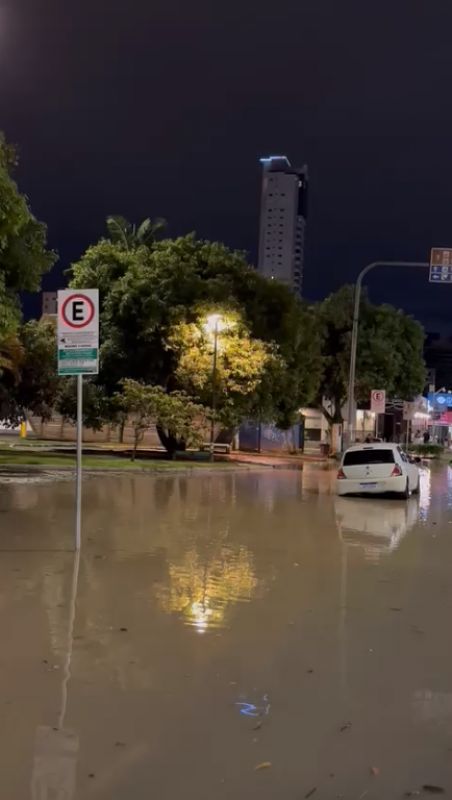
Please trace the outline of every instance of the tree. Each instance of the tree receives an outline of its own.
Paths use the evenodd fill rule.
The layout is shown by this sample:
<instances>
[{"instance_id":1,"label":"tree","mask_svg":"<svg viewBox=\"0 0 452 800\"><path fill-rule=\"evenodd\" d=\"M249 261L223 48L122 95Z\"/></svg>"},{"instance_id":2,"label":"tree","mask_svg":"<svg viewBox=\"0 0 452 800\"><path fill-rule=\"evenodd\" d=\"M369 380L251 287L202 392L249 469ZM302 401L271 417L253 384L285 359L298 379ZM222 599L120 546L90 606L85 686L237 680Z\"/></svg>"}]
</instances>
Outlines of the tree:
<instances>
[{"instance_id":1,"label":"tree","mask_svg":"<svg viewBox=\"0 0 452 800\"><path fill-rule=\"evenodd\" d=\"M361 303L357 358L355 395L357 402L366 403L373 388L385 388L389 396L405 400L411 400L422 391L425 383L425 367L423 359L424 330L420 324L402 312L388 305L373 306L364 293ZM322 331L323 375L317 401L329 424L343 423L342 409L347 399L354 294L353 287L345 286L318 305L317 312Z\"/></svg>"},{"instance_id":2,"label":"tree","mask_svg":"<svg viewBox=\"0 0 452 800\"><path fill-rule=\"evenodd\" d=\"M17 161L14 149L5 142L4 136L0 133L0 321L0 334L5 333L6 325L10 329L16 327L19 319L18 310L18 293L22 291L37 291L40 287L42 275L49 271L56 259L55 253L46 249L46 226L36 220L31 211L26 197L20 193L12 177Z\"/></svg>"},{"instance_id":3,"label":"tree","mask_svg":"<svg viewBox=\"0 0 452 800\"><path fill-rule=\"evenodd\" d=\"M251 412L256 392L259 388L265 373L272 365L280 362L275 345L252 338L240 314L227 309L215 308L220 319L217 337L217 352L215 376L213 374L214 333L208 329L209 307L200 307L196 322L180 322L172 328L167 340L167 347L177 355L177 365L173 376L175 383L193 396L197 396L204 406L210 406L215 392L216 408L216 418L225 427L236 426L245 416Z\"/></svg>"},{"instance_id":4,"label":"tree","mask_svg":"<svg viewBox=\"0 0 452 800\"><path fill-rule=\"evenodd\" d=\"M50 419L55 408L62 386L62 381L57 372L56 355L56 333L54 323L49 321L38 321L32 320L21 327L19 337L23 353L23 357L20 369L20 375L14 395L15 402L18 409L29 411L45 421Z\"/></svg>"},{"instance_id":5,"label":"tree","mask_svg":"<svg viewBox=\"0 0 452 800\"><path fill-rule=\"evenodd\" d=\"M132 415L132 422L134 429L134 442L133 461L135 457L138 444L145 430L155 423L161 439L169 453L173 455L179 450L183 450L191 446L199 446L203 441L206 422L205 411L202 406L194 402L185 393L178 391L168 393L164 391L162 387L145 385L126 378L122 383L123 389L123 403L128 413Z\"/></svg>"},{"instance_id":6,"label":"tree","mask_svg":"<svg viewBox=\"0 0 452 800\"><path fill-rule=\"evenodd\" d=\"M150 247L156 240L167 228L167 222L162 218L158 218L153 221L149 218L147 218L137 226L131 223L122 216L113 215L108 217L106 221L108 232L108 237L112 243L116 244L128 251L135 249L140 246L144 245Z\"/></svg>"},{"instance_id":7,"label":"tree","mask_svg":"<svg viewBox=\"0 0 452 800\"><path fill-rule=\"evenodd\" d=\"M115 398L108 397L101 386L95 383L93 379L84 379L83 384L83 425L95 431L100 430L104 422L116 422L119 410ZM61 381L55 404L56 409L65 420L75 420L77 412L77 382L75 377Z\"/></svg>"},{"instance_id":8,"label":"tree","mask_svg":"<svg viewBox=\"0 0 452 800\"><path fill-rule=\"evenodd\" d=\"M227 299L227 310L240 316L251 340L260 341L261 352L277 352L278 359L267 359L266 368L247 408L288 427L294 421L299 409L315 396L320 378L320 343L317 320L311 310L305 309L287 287L265 279L247 264L243 253L230 250L221 243L199 240L193 234L180 238L154 242L151 247L143 246L127 249L114 242L102 241L90 248L72 268L71 285L76 289L88 285L99 288L101 300L101 381L108 395L115 394L122 378L126 377L170 391L189 388L197 398L201 387L189 386L190 382L182 367L178 370L182 354L180 348L172 346L173 336L179 325L199 325L199 307L223 310ZM238 419L243 408L243 393L236 392L234 410ZM208 380L201 395L210 404Z\"/></svg>"},{"instance_id":9,"label":"tree","mask_svg":"<svg viewBox=\"0 0 452 800\"><path fill-rule=\"evenodd\" d=\"M19 295L20 291L35 291L39 289L42 275L50 269L56 259L55 253L46 249L46 226L35 219L29 207L27 198L21 194L12 176L17 160L14 148L6 143L4 136L0 132L0 416L12 420L17 418L18 408L15 393L19 380L23 354L22 346L17 336L20 320L20 310Z\"/></svg>"},{"instance_id":10,"label":"tree","mask_svg":"<svg viewBox=\"0 0 452 800\"><path fill-rule=\"evenodd\" d=\"M24 357L23 349L20 341L15 333L9 333L0 338L0 419L15 423L19 420L20 416L15 397L15 393L20 379L20 372Z\"/></svg>"}]
</instances>

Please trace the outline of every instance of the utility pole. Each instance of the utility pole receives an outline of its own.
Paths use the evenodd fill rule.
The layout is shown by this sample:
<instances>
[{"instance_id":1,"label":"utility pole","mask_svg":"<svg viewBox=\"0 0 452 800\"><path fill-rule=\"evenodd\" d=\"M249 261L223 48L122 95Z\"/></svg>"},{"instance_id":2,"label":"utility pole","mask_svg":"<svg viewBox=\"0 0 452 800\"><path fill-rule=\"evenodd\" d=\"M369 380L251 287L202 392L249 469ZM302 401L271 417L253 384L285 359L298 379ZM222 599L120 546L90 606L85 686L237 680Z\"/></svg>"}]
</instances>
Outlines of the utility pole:
<instances>
[{"instance_id":1,"label":"utility pole","mask_svg":"<svg viewBox=\"0 0 452 800\"><path fill-rule=\"evenodd\" d=\"M376 267L381 266L400 267L421 268L425 269L430 267L430 262L388 261L376 261L368 264L359 274L355 284L354 305L352 334L351 345L349 375L347 429L346 446L350 446L353 442L355 438L355 422L356 418L355 403L355 383L357 348L359 327L360 305L362 282L367 273Z\"/></svg>"}]
</instances>

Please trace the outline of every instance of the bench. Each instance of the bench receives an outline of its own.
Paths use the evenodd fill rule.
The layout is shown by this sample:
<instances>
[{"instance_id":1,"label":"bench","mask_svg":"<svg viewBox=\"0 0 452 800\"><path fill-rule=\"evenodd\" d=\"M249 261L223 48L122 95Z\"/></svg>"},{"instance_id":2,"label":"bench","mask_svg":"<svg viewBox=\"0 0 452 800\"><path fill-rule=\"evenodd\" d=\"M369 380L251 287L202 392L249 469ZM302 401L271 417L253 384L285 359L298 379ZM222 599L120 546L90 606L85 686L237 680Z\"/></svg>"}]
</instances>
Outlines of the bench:
<instances>
[{"instance_id":1,"label":"bench","mask_svg":"<svg viewBox=\"0 0 452 800\"><path fill-rule=\"evenodd\" d=\"M231 451L231 445L227 443L223 443L215 442L213 446L214 453L220 453L229 454ZM204 443L201 448L203 452L211 452L211 443Z\"/></svg>"}]
</instances>

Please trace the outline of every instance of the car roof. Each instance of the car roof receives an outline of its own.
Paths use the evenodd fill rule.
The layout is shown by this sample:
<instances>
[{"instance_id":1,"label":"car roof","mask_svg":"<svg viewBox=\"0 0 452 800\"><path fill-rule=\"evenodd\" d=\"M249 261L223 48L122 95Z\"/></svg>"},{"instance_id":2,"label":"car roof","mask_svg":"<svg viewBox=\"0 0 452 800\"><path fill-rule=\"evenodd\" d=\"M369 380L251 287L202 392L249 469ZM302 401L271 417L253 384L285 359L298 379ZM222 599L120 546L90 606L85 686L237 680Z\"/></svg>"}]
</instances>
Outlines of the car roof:
<instances>
[{"instance_id":1,"label":"car roof","mask_svg":"<svg viewBox=\"0 0 452 800\"><path fill-rule=\"evenodd\" d=\"M368 443L359 443L352 446L348 448L346 452L350 451L376 449L395 449L399 448L399 445L392 443L383 443L377 442L375 443L372 442Z\"/></svg>"}]
</instances>

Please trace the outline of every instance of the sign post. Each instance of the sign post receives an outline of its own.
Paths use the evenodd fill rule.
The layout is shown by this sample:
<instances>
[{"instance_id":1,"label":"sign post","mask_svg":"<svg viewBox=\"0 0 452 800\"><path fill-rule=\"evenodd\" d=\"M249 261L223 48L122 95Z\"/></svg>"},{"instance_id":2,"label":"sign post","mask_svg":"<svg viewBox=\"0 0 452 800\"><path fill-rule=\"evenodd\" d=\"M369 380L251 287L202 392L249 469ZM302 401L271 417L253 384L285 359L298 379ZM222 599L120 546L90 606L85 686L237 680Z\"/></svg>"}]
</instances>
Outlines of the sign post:
<instances>
[{"instance_id":1,"label":"sign post","mask_svg":"<svg viewBox=\"0 0 452 800\"><path fill-rule=\"evenodd\" d=\"M429 281L433 283L452 283L452 248L432 248L431 252L430 263Z\"/></svg>"},{"instance_id":2,"label":"sign post","mask_svg":"<svg viewBox=\"0 0 452 800\"><path fill-rule=\"evenodd\" d=\"M76 499L75 550L80 550L81 540L82 465L83 401L83 374L98 375L99 327L99 297L98 290L68 290L58 291L58 375L77 376L77 437L76 460Z\"/></svg>"},{"instance_id":3,"label":"sign post","mask_svg":"<svg viewBox=\"0 0 452 800\"><path fill-rule=\"evenodd\" d=\"M378 439L378 414L385 414L386 402L386 394L385 390L371 390L371 411L375 413L375 435Z\"/></svg>"}]
</instances>

